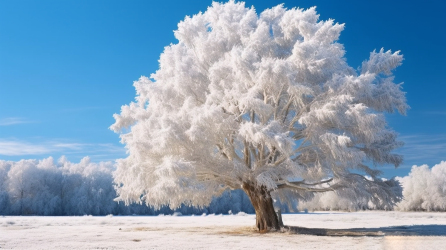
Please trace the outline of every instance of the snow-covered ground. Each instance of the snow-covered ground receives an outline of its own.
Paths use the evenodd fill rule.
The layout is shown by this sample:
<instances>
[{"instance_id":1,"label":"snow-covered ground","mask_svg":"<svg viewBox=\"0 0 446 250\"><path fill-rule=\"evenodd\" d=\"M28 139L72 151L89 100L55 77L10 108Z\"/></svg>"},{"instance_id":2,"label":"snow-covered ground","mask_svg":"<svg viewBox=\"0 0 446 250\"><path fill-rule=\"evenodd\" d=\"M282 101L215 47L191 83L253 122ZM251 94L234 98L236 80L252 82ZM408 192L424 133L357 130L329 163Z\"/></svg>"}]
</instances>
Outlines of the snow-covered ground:
<instances>
[{"instance_id":1,"label":"snow-covered ground","mask_svg":"<svg viewBox=\"0 0 446 250\"><path fill-rule=\"evenodd\" d=\"M446 213L408 212L362 212L348 213L318 212L320 213L283 214L284 223L293 228L279 232L260 234L254 230L255 215L218 215L196 216L111 216L95 217L91 216L69 217L9 216L0 217L0 249L7 249L254 249L379 249L446 249ZM296 233L297 231L310 233L335 235L339 236L320 236ZM328 230L308 230L300 227L313 228L323 228Z\"/></svg>"}]
</instances>

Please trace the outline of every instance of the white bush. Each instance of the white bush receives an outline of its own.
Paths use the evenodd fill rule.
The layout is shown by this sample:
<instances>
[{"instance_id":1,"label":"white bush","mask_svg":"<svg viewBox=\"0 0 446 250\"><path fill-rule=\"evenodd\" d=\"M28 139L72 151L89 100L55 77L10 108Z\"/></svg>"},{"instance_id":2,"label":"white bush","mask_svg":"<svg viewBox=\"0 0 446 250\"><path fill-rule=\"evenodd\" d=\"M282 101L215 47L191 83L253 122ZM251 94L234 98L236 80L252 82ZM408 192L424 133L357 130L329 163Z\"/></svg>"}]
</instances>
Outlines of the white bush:
<instances>
[{"instance_id":1,"label":"white bush","mask_svg":"<svg viewBox=\"0 0 446 250\"><path fill-rule=\"evenodd\" d=\"M402 201L396 205L396 209L403 211L446 211L446 161L442 161L441 163L434 166L430 169L427 165L417 166L413 166L408 176L399 179L403 187L403 195L404 197Z\"/></svg>"}]
</instances>

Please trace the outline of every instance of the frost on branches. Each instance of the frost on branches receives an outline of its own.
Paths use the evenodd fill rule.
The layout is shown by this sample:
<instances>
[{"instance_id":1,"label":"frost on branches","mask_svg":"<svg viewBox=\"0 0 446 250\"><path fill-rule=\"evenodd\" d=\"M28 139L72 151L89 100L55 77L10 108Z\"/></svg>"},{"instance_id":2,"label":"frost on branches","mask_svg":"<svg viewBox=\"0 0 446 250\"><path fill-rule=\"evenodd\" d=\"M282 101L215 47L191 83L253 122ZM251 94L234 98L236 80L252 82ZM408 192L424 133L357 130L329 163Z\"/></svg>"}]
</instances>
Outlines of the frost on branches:
<instances>
[{"instance_id":1,"label":"frost on branches","mask_svg":"<svg viewBox=\"0 0 446 250\"><path fill-rule=\"evenodd\" d=\"M366 199L383 209L389 209L399 200L401 190L396 180L383 181L377 176L381 171L366 165L401 164L402 157L391 152L403 144L396 140L396 133L387 126L383 113L397 111L403 115L408 107L400 85L393 82L392 70L401 64L402 55L388 51L372 52L359 71L347 65L343 45L336 42L345 25L336 23L332 20L320 21L315 9L286 9L280 5L257 14L254 8L245 8L244 3L230 2L223 4L214 2L208 10L181 21L175 33L178 43L167 46L159 59L160 69L149 78L142 77L134 83L137 92L135 101L123 107L111 129L121 134L122 143L126 145L129 156L118 161L115 179L120 200L127 202L144 202L158 208L163 205L177 207L183 204L203 207L226 189L243 189L248 195L256 211L258 230L279 229L278 219L274 211L272 195L283 203L292 204L295 199L308 199L316 192L334 191L351 199Z\"/></svg>"}]
</instances>

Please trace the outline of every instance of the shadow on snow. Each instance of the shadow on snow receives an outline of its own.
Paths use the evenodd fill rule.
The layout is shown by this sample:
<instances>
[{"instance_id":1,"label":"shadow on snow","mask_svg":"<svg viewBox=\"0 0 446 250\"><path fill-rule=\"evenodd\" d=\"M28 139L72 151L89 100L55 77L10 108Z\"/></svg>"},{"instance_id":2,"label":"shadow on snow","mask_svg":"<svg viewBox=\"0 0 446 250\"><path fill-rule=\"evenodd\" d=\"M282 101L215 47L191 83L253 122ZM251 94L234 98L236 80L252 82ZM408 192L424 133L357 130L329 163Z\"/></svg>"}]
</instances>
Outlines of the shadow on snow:
<instances>
[{"instance_id":1,"label":"shadow on snow","mask_svg":"<svg viewBox=\"0 0 446 250\"><path fill-rule=\"evenodd\" d=\"M413 225L409 226L397 226L374 228L362 228L340 229L306 228L302 227L288 226L283 227L291 233L312 235L321 236L373 236L377 237L382 236L446 236L446 225Z\"/></svg>"}]
</instances>

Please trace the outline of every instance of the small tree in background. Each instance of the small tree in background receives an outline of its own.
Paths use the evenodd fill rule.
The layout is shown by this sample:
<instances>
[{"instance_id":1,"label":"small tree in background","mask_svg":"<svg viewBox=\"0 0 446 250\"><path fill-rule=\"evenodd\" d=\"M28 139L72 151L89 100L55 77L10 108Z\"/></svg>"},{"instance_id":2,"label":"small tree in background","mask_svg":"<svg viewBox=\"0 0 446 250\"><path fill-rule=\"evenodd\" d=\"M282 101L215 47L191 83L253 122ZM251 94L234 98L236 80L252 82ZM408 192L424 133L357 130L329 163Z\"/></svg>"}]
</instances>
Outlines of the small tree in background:
<instances>
[{"instance_id":1,"label":"small tree in background","mask_svg":"<svg viewBox=\"0 0 446 250\"><path fill-rule=\"evenodd\" d=\"M119 133L129 153L127 158L118 160L115 180L120 200L127 202L144 202L158 208L166 204L175 209L181 205L205 206L226 189L244 189L256 210L256 225L259 230L278 229L279 223L273 205L272 194L284 203L301 198L310 198L313 193L334 191L351 199L361 197L384 209L390 209L402 193L396 180L384 181L377 177L380 171L367 165L400 164L403 158L391 152L402 144L396 140L396 134L387 125L383 113L397 110L403 115L408 107L400 84L393 83L392 71L404 58L397 52L371 52L369 60L364 61L359 72L347 65L343 46L336 42L345 25L319 20L315 9L286 9L281 5L268 9L257 15L254 8L246 8L243 3L229 2L225 4L215 3L205 12L189 17L179 23L175 33L178 43L166 47L159 60L160 68L151 78L142 77L134 83L137 93L135 102L123 106L111 129Z\"/></svg>"}]
</instances>

